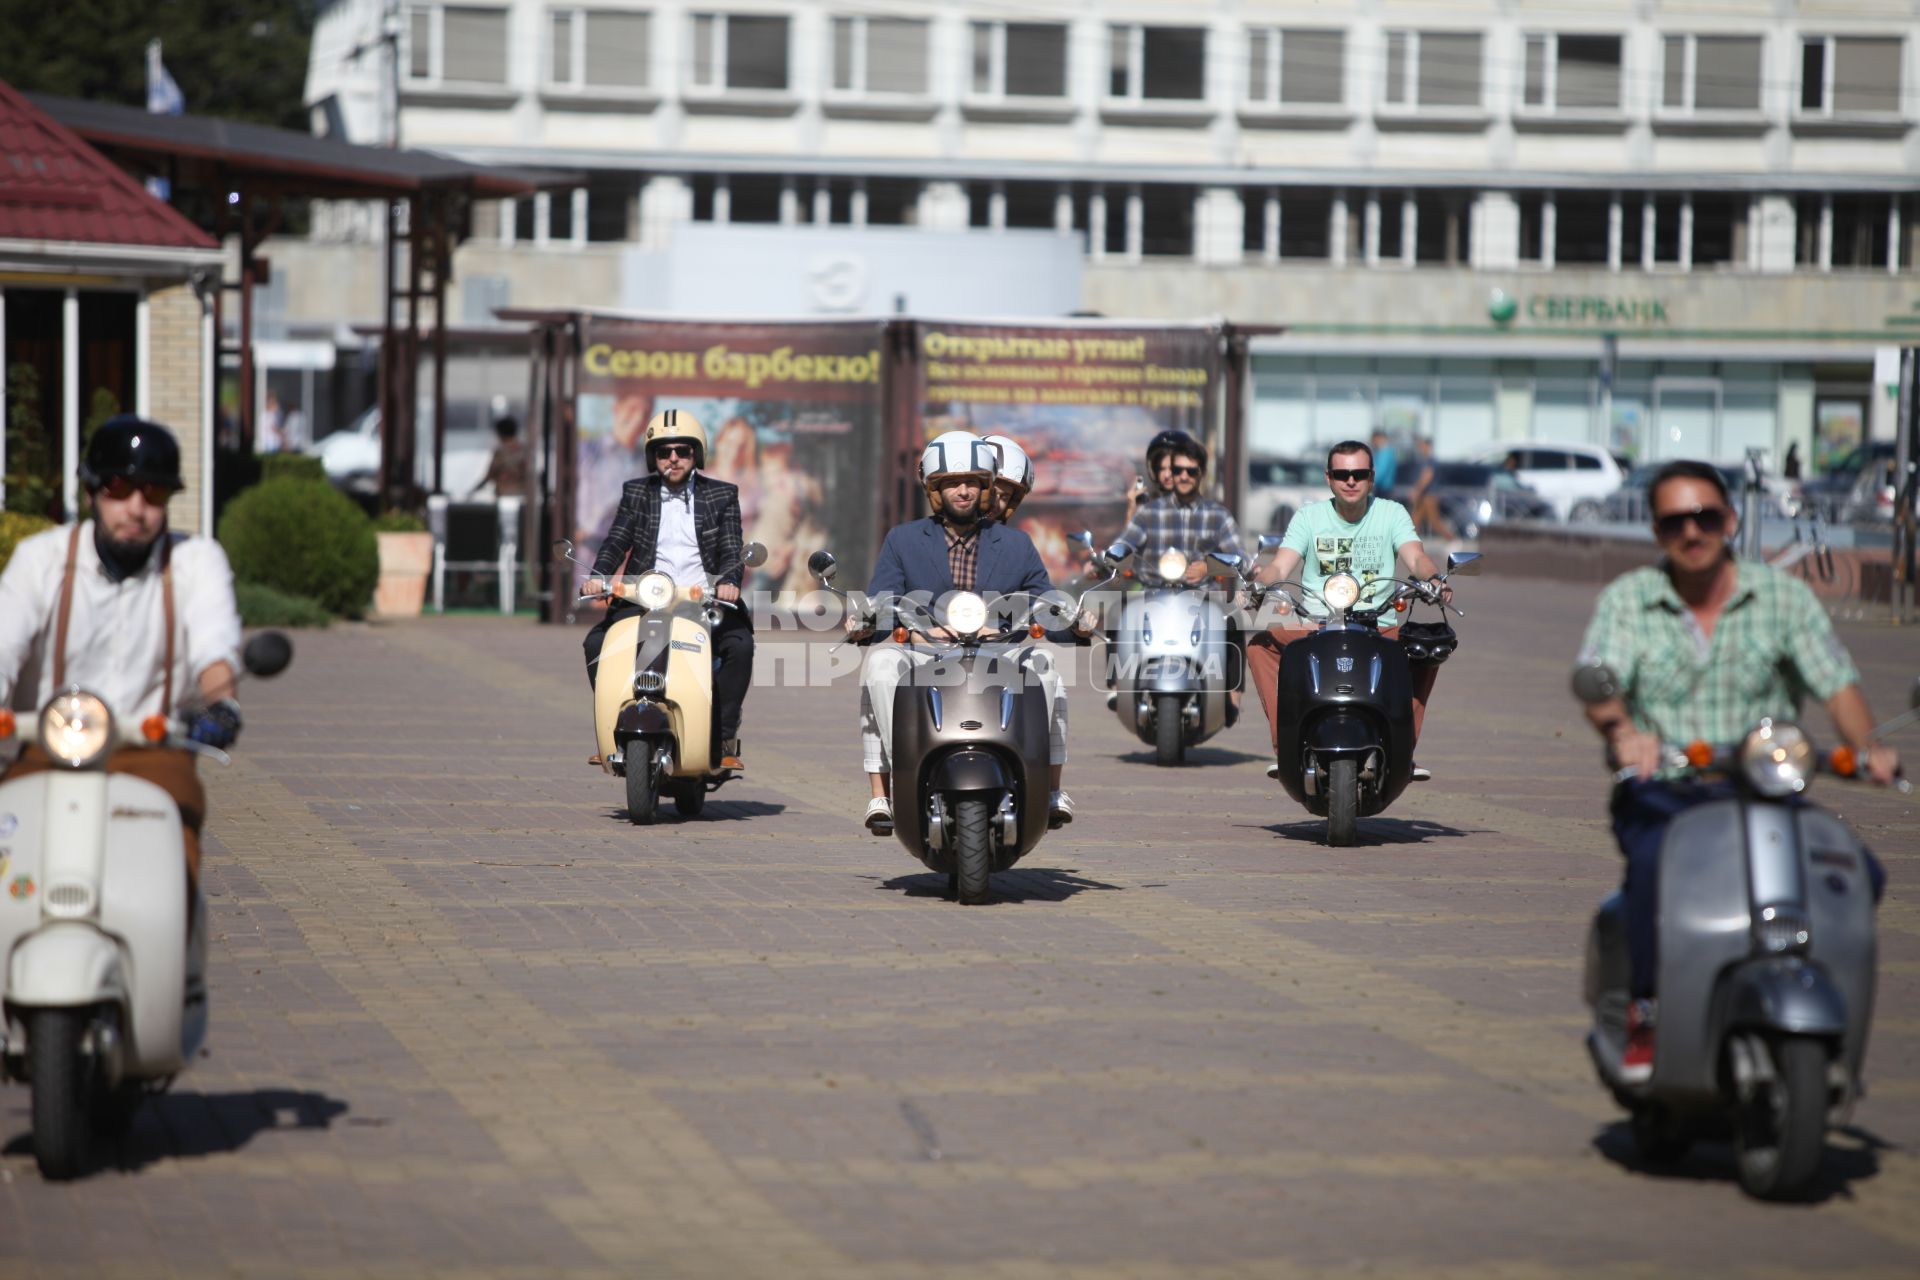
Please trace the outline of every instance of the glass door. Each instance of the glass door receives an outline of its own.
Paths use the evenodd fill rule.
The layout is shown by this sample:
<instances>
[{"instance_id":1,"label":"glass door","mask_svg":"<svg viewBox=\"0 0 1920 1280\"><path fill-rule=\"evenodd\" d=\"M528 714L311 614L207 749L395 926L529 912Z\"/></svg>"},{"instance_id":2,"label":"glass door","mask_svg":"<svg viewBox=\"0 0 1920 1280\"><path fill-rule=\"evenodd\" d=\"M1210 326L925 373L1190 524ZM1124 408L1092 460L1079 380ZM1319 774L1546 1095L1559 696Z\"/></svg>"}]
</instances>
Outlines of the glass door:
<instances>
[{"instance_id":1,"label":"glass door","mask_svg":"<svg viewBox=\"0 0 1920 1280\"><path fill-rule=\"evenodd\" d=\"M1657 379L1654 384L1654 403L1647 460L1656 461L1685 458L1712 462L1716 456L1716 426L1719 416L1721 389L1718 381L1710 379Z\"/></svg>"}]
</instances>

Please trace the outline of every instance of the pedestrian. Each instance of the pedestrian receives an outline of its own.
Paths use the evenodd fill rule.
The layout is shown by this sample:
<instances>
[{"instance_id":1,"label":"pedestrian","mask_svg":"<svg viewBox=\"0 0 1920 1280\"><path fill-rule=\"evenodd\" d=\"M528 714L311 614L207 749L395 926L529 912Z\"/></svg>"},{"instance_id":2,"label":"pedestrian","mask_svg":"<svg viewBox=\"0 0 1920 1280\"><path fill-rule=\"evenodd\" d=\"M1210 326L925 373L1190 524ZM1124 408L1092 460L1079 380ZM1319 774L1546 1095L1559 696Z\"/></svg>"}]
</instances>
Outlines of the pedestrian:
<instances>
[{"instance_id":1,"label":"pedestrian","mask_svg":"<svg viewBox=\"0 0 1920 1280\"><path fill-rule=\"evenodd\" d=\"M1802 471L1798 442L1790 443L1783 465L1783 475L1786 480L1797 481L1801 479Z\"/></svg>"},{"instance_id":2,"label":"pedestrian","mask_svg":"<svg viewBox=\"0 0 1920 1280\"><path fill-rule=\"evenodd\" d=\"M1374 476L1374 496L1383 499L1390 499L1397 475L1397 453L1384 430L1376 428L1371 435Z\"/></svg>"}]
</instances>

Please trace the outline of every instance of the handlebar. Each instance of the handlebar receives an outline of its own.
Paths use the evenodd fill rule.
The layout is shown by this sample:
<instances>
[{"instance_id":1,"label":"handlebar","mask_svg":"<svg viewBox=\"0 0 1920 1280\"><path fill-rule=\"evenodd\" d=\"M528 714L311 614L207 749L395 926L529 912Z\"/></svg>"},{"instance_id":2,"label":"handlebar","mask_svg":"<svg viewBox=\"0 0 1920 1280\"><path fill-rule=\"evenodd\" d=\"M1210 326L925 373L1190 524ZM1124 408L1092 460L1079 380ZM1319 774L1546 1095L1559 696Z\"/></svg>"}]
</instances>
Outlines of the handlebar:
<instances>
[{"instance_id":1,"label":"handlebar","mask_svg":"<svg viewBox=\"0 0 1920 1280\"><path fill-rule=\"evenodd\" d=\"M1661 747L1659 765L1660 769L1681 771L1690 776L1737 772L1739 745L1696 743L1687 746L1664 742ZM1814 773L1859 783L1871 782L1865 771L1864 762L1852 748L1842 746L1814 753ZM1903 795L1913 794L1913 784L1897 773L1889 787ZM1631 781L1637 777L1637 769L1629 767L1614 770L1612 775L1616 783Z\"/></svg>"}]
</instances>

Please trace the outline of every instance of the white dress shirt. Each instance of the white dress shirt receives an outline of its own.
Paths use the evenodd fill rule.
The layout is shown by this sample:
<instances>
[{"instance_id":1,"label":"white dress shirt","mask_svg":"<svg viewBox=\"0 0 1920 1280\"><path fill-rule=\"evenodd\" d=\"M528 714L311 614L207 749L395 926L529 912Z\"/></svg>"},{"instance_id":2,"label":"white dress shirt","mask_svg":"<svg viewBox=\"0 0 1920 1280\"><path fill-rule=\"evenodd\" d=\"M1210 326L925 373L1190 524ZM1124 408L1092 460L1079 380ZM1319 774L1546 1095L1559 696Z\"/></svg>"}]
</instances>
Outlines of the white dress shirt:
<instances>
[{"instance_id":1,"label":"white dress shirt","mask_svg":"<svg viewBox=\"0 0 1920 1280\"><path fill-rule=\"evenodd\" d=\"M173 708L163 708L165 636L160 547L137 573L117 583L109 578L96 551L92 523L81 525L66 649L65 681L100 695L121 724L136 724L149 715L174 712L200 701L199 675L223 660L238 674L241 631L229 563L222 547L211 538L170 533L175 614ZM35 713L53 696L53 654L61 587L72 526L61 526L21 541L0 577L0 705Z\"/></svg>"},{"instance_id":2,"label":"white dress shirt","mask_svg":"<svg viewBox=\"0 0 1920 1280\"><path fill-rule=\"evenodd\" d=\"M670 485L662 485L662 510L656 545L656 557L653 568L668 575L678 587L706 586L708 580L698 545L693 507L695 486L690 476L688 482L677 491Z\"/></svg>"}]
</instances>

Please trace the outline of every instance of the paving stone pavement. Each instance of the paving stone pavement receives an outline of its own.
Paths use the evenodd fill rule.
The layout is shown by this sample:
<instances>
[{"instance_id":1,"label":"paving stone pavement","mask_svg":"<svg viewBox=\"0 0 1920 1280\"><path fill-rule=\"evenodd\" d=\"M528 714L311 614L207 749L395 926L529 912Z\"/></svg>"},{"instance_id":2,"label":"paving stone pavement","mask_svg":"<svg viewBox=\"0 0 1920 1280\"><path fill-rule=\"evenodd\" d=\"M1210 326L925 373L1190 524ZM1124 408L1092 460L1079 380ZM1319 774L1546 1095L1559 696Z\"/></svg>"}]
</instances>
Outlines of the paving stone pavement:
<instances>
[{"instance_id":1,"label":"paving stone pavement","mask_svg":"<svg viewBox=\"0 0 1920 1280\"><path fill-rule=\"evenodd\" d=\"M44 1185L33 1169L25 1090L0 1090L0 1276L953 1278L1136 1277L1809 1275L1912 1276L1920 1269L1920 831L1914 801L1829 784L1822 793L1890 863L1868 1101L1829 1146L1818 1204L1763 1207L1740 1196L1725 1148L1706 1147L1666 1177L1633 1168L1623 1127L1584 1060L1578 985L1585 915L1616 878L1597 752L1564 688L1591 591L1488 577L1463 587L1462 649L1442 673L1421 757L1437 774L1337 852L1264 775L1258 712L1174 771L1156 769L1083 678L1073 694L1072 827L1049 836L983 907L959 908L896 843L860 831L856 687L756 687L747 706L748 778L716 794L702 819L631 827L619 783L594 772L577 634L518 621L459 617L301 633L293 669L246 692L249 726L231 770L210 770L213 1027L203 1060L139 1120L115 1168L76 1185ZM1845 628L1882 714L1901 706L1920 657L1912 630ZM763 633L762 678L830 660Z\"/></svg>"}]
</instances>

